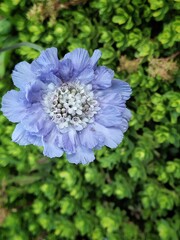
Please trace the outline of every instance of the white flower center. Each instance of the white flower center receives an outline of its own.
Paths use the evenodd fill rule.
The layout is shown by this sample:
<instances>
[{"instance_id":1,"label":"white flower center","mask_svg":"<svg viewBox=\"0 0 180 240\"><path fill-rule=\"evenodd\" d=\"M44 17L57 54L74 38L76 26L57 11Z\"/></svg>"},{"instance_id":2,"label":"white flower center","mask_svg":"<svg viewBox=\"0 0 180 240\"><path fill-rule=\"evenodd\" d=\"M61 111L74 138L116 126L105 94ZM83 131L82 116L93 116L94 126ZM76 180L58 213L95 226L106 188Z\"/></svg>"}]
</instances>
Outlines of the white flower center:
<instances>
[{"instance_id":1,"label":"white flower center","mask_svg":"<svg viewBox=\"0 0 180 240\"><path fill-rule=\"evenodd\" d=\"M81 84L78 82L74 83L63 83L60 87L56 88L54 84L49 84L48 87L47 92L43 95L43 99L42 104L45 111L50 117L57 125L61 129L66 128L72 126L77 130L81 130L86 127L88 123L92 123L94 120L94 116L100 109L98 102L95 98L94 94L92 90L92 86L90 84L88 85Z\"/></svg>"}]
</instances>

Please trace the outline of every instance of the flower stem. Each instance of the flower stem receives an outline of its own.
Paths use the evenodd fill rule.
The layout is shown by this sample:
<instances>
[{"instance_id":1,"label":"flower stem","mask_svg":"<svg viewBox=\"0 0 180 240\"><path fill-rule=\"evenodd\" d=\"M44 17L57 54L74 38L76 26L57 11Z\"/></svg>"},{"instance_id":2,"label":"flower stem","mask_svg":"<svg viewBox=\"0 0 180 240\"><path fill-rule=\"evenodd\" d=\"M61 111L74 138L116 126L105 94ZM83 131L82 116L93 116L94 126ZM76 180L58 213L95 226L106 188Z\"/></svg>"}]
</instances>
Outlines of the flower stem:
<instances>
[{"instance_id":1,"label":"flower stem","mask_svg":"<svg viewBox=\"0 0 180 240\"><path fill-rule=\"evenodd\" d=\"M40 46L36 44L27 42L21 42L23 43L18 43L12 46L6 47L0 49L0 53L6 51L18 48L24 46L26 46L34 49L39 51L40 52L44 49Z\"/></svg>"}]
</instances>

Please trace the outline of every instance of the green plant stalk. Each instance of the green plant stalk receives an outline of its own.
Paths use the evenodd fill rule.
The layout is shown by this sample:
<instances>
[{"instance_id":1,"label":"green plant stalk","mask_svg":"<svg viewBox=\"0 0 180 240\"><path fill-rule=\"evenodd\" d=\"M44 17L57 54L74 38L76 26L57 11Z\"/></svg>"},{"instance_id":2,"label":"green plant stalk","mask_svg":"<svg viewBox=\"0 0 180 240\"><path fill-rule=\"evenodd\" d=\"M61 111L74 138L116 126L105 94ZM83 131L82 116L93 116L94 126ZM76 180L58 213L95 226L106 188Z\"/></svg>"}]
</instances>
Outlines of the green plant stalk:
<instances>
[{"instance_id":1,"label":"green plant stalk","mask_svg":"<svg viewBox=\"0 0 180 240\"><path fill-rule=\"evenodd\" d=\"M40 52L44 49L40 46L36 44L27 42L21 42L23 43L18 43L12 46L2 48L1 50L0 48L0 53L6 51L15 49L21 47L26 46L34 49Z\"/></svg>"}]
</instances>

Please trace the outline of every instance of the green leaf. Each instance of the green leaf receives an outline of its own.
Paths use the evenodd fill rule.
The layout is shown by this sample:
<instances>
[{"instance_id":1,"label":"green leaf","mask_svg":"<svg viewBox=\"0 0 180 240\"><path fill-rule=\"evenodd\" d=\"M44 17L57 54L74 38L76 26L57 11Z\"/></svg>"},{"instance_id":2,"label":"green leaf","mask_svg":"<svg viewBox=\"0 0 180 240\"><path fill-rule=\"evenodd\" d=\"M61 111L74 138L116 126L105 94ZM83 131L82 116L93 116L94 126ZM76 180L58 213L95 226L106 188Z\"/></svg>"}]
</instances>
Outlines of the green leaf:
<instances>
[{"instance_id":1,"label":"green leaf","mask_svg":"<svg viewBox=\"0 0 180 240\"><path fill-rule=\"evenodd\" d=\"M116 23L120 25L124 24L127 20L126 16L113 16L112 21L112 22Z\"/></svg>"}]
</instances>

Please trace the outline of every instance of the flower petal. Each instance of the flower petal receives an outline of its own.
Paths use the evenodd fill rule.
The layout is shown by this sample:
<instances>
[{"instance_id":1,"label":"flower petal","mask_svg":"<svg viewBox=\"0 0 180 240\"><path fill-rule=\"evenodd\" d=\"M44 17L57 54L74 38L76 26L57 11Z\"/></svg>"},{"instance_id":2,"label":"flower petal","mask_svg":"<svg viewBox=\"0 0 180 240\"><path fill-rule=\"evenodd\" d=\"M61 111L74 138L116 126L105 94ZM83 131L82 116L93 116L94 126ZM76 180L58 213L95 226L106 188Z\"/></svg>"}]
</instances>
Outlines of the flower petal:
<instances>
[{"instance_id":1,"label":"flower petal","mask_svg":"<svg viewBox=\"0 0 180 240\"><path fill-rule=\"evenodd\" d=\"M95 119L98 122L103 125L107 127L113 127L111 126L117 127L121 121L122 116L122 112L120 108L116 106L108 105L107 104L104 108L100 108L102 109L96 114Z\"/></svg>"},{"instance_id":2,"label":"flower petal","mask_svg":"<svg viewBox=\"0 0 180 240\"><path fill-rule=\"evenodd\" d=\"M93 151L82 146L78 146L77 149L76 153L72 154L67 154L67 158L70 163L74 163L77 164L81 163L83 164L87 164L91 162L95 159Z\"/></svg>"},{"instance_id":3,"label":"flower petal","mask_svg":"<svg viewBox=\"0 0 180 240\"><path fill-rule=\"evenodd\" d=\"M29 140L28 139L28 135L29 135L28 131L26 131L23 127L21 123L17 124L12 135L12 141L18 143L20 145L26 145L30 144Z\"/></svg>"},{"instance_id":4,"label":"flower petal","mask_svg":"<svg viewBox=\"0 0 180 240\"><path fill-rule=\"evenodd\" d=\"M94 122L94 126L95 130L102 133L105 139L104 142L105 145L111 148L116 148L120 142L121 142L123 138L123 134L121 130L117 128L111 127L109 127L109 128L102 125L96 122L95 124Z\"/></svg>"},{"instance_id":5,"label":"flower petal","mask_svg":"<svg viewBox=\"0 0 180 240\"><path fill-rule=\"evenodd\" d=\"M124 105L117 106L109 104L104 104L100 111L99 111L95 117L96 122L97 122L106 127L115 127L120 129L123 133L127 130L128 126L128 121L130 120L131 116L131 112L127 109L125 105L123 106Z\"/></svg>"},{"instance_id":6,"label":"flower petal","mask_svg":"<svg viewBox=\"0 0 180 240\"><path fill-rule=\"evenodd\" d=\"M75 80L77 80L84 84L88 84L88 83L92 82L92 81L94 78L95 77L93 68L91 66L87 66L78 76Z\"/></svg>"},{"instance_id":7,"label":"flower petal","mask_svg":"<svg viewBox=\"0 0 180 240\"><path fill-rule=\"evenodd\" d=\"M93 124L89 125L79 133L79 137L81 145L90 149L92 149L96 147L101 145L102 147L104 142L104 138L103 134L102 134L94 129L93 125L91 125Z\"/></svg>"},{"instance_id":8,"label":"flower petal","mask_svg":"<svg viewBox=\"0 0 180 240\"><path fill-rule=\"evenodd\" d=\"M69 53L67 53L64 57L64 59L70 59L73 65L74 69L80 73L81 71L85 69L85 67L89 64L90 60L90 58L87 50L80 48L78 48L73 51Z\"/></svg>"},{"instance_id":9,"label":"flower petal","mask_svg":"<svg viewBox=\"0 0 180 240\"><path fill-rule=\"evenodd\" d=\"M128 121L124 118L122 118L119 124L119 128L121 129L122 133L126 132L128 128Z\"/></svg>"},{"instance_id":10,"label":"flower petal","mask_svg":"<svg viewBox=\"0 0 180 240\"><path fill-rule=\"evenodd\" d=\"M123 113L123 117L127 120L129 121L131 119L132 115L130 110L126 108Z\"/></svg>"},{"instance_id":11,"label":"flower petal","mask_svg":"<svg viewBox=\"0 0 180 240\"><path fill-rule=\"evenodd\" d=\"M69 132L64 133L62 139L63 148L66 153L71 154L76 152L77 144L77 134L75 130L74 129L70 129Z\"/></svg>"},{"instance_id":12,"label":"flower petal","mask_svg":"<svg viewBox=\"0 0 180 240\"><path fill-rule=\"evenodd\" d=\"M40 81L37 81L32 84L29 84L26 89L26 98L30 103L34 103L39 102L42 100L43 89L44 90L47 88L45 84L44 83Z\"/></svg>"},{"instance_id":13,"label":"flower petal","mask_svg":"<svg viewBox=\"0 0 180 240\"><path fill-rule=\"evenodd\" d=\"M3 113L10 121L15 122L19 122L26 116L28 104L24 96L24 93L13 90L12 90L10 91L9 91L3 96L2 101L2 107L1 109Z\"/></svg>"},{"instance_id":14,"label":"flower petal","mask_svg":"<svg viewBox=\"0 0 180 240\"><path fill-rule=\"evenodd\" d=\"M52 122L45 112L43 110L40 103L35 103L28 109L28 113L22 122L24 128L28 131L32 133L35 133L44 136L46 135L51 131L55 124L56 123Z\"/></svg>"},{"instance_id":15,"label":"flower petal","mask_svg":"<svg viewBox=\"0 0 180 240\"><path fill-rule=\"evenodd\" d=\"M58 68L58 64L59 64L57 48L53 47L51 48L49 48L41 52L40 56L35 60L31 63L32 70L35 72L39 72L40 71L42 67L47 67L48 65L53 66L54 66L54 70L56 67L56 69Z\"/></svg>"},{"instance_id":16,"label":"flower petal","mask_svg":"<svg viewBox=\"0 0 180 240\"><path fill-rule=\"evenodd\" d=\"M70 79L71 81L71 79L73 75L73 67L72 63L70 59L64 59L60 61L59 64L59 74L60 78L64 81L62 82L68 82Z\"/></svg>"},{"instance_id":17,"label":"flower petal","mask_svg":"<svg viewBox=\"0 0 180 240\"><path fill-rule=\"evenodd\" d=\"M120 93L124 100L128 100L129 99L132 92L130 85L128 83L118 79L114 79L113 81L112 79L112 85L110 90L109 88L109 91L113 91L117 93Z\"/></svg>"},{"instance_id":18,"label":"flower petal","mask_svg":"<svg viewBox=\"0 0 180 240\"><path fill-rule=\"evenodd\" d=\"M44 149L43 153L46 157L47 156L51 158L56 157L61 157L63 154L63 150L58 146L62 145L62 135L57 131L56 127L54 127L49 134L48 134L44 137L43 138L43 143Z\"/></svg>"},{"instance_id":19,"label":"flower petal","mask_svg":"<svg viewBox=\"0 0 180 240\"><path fill-rule=\"evenodd\" d=\"M126 108L123 112L121 120L119 124L119 127L123 133L127 131L128 127L128 122L131 118L132 115L131 114L130 110Z\"/></svg>"},{"instance_id":20,"label":"flower petal","mask_svg":"<svg viewBox=\"0 0 180 240\"><path fill-rule=\"evenodd\" d=\"M21 145L26 145L33 144L38 146L42 146L42 138L38 136L30 134L28 131L26 131L21 123L20 123L18 124L17 124L13 132L12 137L12 141L17 143Z\"/></svg>"},{"instance_id":21,"label":"flower petal","mask_svg":"<svg viewBox=\"0 0 180 240\"><path fill-rule=\"evenodd\" d=\"M44 83L50 84L51 83L55 84L56 86L60 86L60 85L62 82L60 78L55 75L55 73L53 73L53 71L56 72L56 70L52 68L55 67L51 65L51 66L44 67L44 68L42 67L40 71L42 71L37 74L37 79L43 82Z\"/></svg>"},{"instance_id":22,"label":"flower petal","mask_svg":"<svg viewBox=\"0 0 180 240\"><path fill-rule=\"evenodd\" d=\"M122 102L124 102L129 99L132 92L130 85L126 82L122 81L118 79L114 79L113 78L111 87L101 90L100 89L96 90L95 89L95 94L99 99L100 97L100 101L105 103L112 102L113 100L114 104L119 104L120 100Z\"/></svg>"},{"instance_id":23,"label":"flower petal","mask_svg":"<svg viewBox=\"0 0 180 240\"><path fill-rule=\"evenodd\" d=\"M105 89L110 87L112 83L111 83L114 76L114 71L103 66L101 66L97 68L95 72L95 78L93 82L92 81L94 89Z\"/></svg>"},{"instance_id":24,"label":"flower petal","mask_svg":"<svg viewBox=\"0 0 180 240\"><path fill-rule=\"evenodd\" d=\"M38 146L43 146L42 137L40 136L38 136L34 134L29 133L27 137L28 140L30 144L32 144Z\"/></svg>"},{"instance_id":25,"label":"flower petal","mask_svg":"<svg viewBox=\"0 0 180 240\"><path fill-rule=\"evenodd\" d=\"M31 64L28 63L24 61L22 62L21 62L15 66L15 70L14 68L12 75L12 78L14 85L22 90L24 90L26 86L26 84L31 83L33 83L35 80L35 76L33 72L31 70Z\"/></svg>"},{"instance_id":26,"label":"flower petal","mask_svg":"<svg viewBox=\"0 0 180 240\"><path fill-rule=\"evenodd\" d=\"M90 65L94 68L96 65L98 61L102 54L100 50L98 50L98 49L94 51L92 57L90 59Z\"/></svg>"},{"instance_id":27,"label":"flower petal","mask_svg":"<svg viewBox=\"0 0 180 240\"><path fill-rule=\"evenodd\" d=\"M99 103L102 105L108 105L106 104L110 105L115 106L113 105L119 106L123 103L124 106L124 101L122 99L121 95L118 93L111 91L108 90L110 89L106 89L102 90L94 91L94 93L96 97L97 98Z\"/></svg>"}]
</instances>

